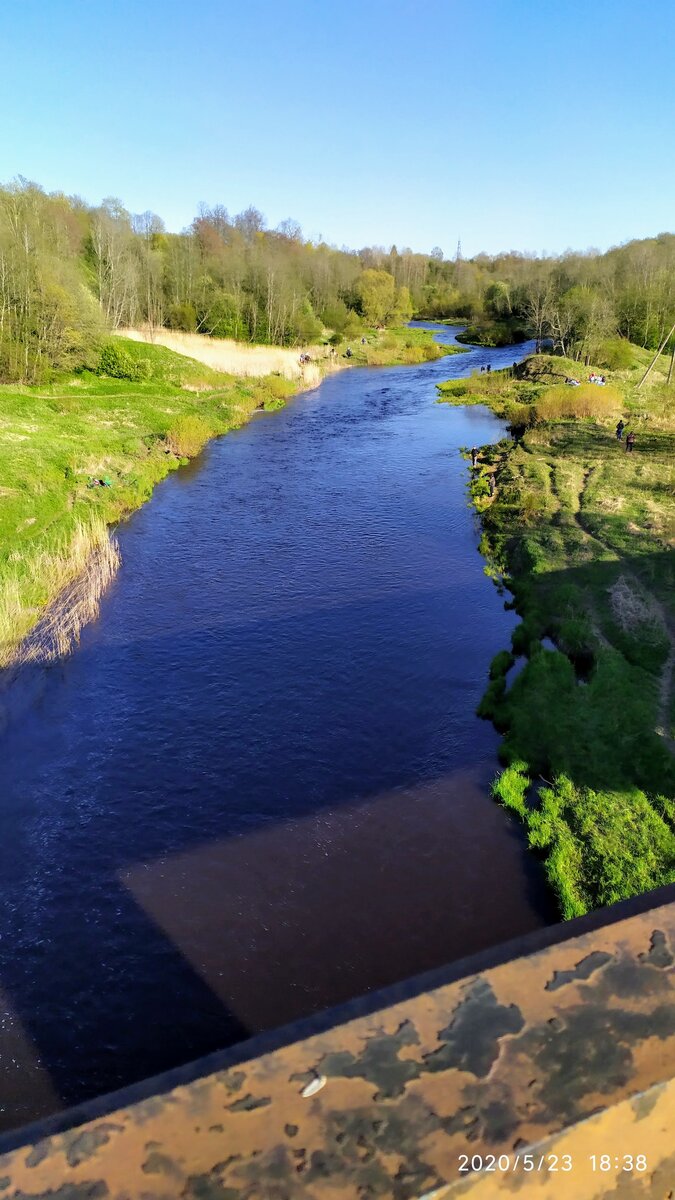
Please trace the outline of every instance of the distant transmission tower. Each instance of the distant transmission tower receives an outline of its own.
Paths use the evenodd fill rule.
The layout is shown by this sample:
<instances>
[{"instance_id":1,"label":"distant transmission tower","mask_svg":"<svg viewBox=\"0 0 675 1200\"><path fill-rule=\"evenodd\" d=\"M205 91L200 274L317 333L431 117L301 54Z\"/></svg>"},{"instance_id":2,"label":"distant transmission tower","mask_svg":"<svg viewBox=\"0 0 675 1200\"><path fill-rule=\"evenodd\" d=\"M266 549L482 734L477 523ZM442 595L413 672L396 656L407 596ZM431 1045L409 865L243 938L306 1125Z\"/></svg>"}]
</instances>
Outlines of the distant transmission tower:
<instances>
[{"instance_id":1,"label":"distant transmission tower","mask_svg":"<svg viewBox=\"0 0 675 1200\"><path fill-rule=\"evenodd\" d=\"M462 258L461 239L458 239L456 254L456 262L460 262Z\"/></svg>"}]
</instances>

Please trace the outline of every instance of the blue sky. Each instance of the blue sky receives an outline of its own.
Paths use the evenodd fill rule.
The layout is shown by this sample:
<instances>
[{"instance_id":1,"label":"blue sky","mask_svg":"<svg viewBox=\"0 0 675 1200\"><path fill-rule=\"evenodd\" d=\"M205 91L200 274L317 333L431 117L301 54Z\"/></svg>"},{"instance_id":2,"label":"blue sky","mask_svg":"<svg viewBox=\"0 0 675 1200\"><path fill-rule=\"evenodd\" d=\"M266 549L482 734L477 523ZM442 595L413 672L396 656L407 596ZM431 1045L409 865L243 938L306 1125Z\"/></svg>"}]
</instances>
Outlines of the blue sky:
<instances>
[{"instance_id":1,"label":"blue sky","mask_svg":"<svg viewBox=\"0 0 675 1200\"><path fill-rule=\"evenodd\" d=\"M189 224L201 200L237 212L252 202L273 226L288 216L299 221L305 234L356 248L369 243L427 250L438 244L451 256L460 237L465 255L511 248L536 252L599 247L675 229L675 4L658 0L642 7L631 0L564 0L556 5L535 0L385 0L347 0L335 5L313 0L187 3L183 0L24 0L4 4L0 13L0 104L0 180L21 175L94 202L114 194L133 212L156 210L174 231Z\"/></svg>"}]
</instances>

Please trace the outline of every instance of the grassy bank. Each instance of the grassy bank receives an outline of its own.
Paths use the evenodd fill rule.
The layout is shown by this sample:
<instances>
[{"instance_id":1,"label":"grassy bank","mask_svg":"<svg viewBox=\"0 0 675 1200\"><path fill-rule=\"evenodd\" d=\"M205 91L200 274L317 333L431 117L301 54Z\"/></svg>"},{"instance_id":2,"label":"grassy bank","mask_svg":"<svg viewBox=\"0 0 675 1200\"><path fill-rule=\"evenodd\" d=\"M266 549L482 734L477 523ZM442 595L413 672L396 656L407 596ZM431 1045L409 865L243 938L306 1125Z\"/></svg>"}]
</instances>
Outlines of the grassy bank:
<instances>
[{"instance_id":1,"label":"grassy bank","mask_svg":"<svg viewBox=\"0 0 675 1200\"><path fill-rule=\"evenodd\" d=\"M675 445L674 390L666 388L664 359L645 390L635 389L650 355L633 350L629 368L606 375L607 386L566 387L564 377L579 373L579 365L541 355L529 360L518 370L443 385L440 398L455 404L485 403L510 421L517 437L484 450L470 485L474 502L481 515L488 573L509 587L522 622L515 628L511 650L497 656L480 710L504 735L500 754L507 768L495 785L495 795L524 821L530 846L541 855L564 917L577 915L675 879L675 765L673 669L675 663L674 486ZM620 416L636 434L635 451L629 455L613 431ZM522 669L509 673L517 655ZM490 496L489 475L497 486Z\"/></svg>"},{"instance_id":2,"label":"grassy bank","mask_svg":"<svg viewBox=\"0 0 675 1200\"><path fill-rule=\"evenodd\" d=\"M454 345L447 345L436 342L432 331L411 328L406 326L378 331L367 331L353 339L347 340L337 348L338 359L342 362L349 361L352 365L373 366L413 365L436 360L449 355L464 352L464 348ZM347 361L345 357L347 349L351 350L351 356Z\"/></svg>"},{"instance_id":3,"label":"grassy bank","mask_svg":"<svg viewBox=\"0 0 675 1200\"><path fill-rule=\"evenodd\" d=\"M97 370L63 376L42 387L0 386L0 667L5 667L18 657L50 657L63 653L89 615L94 616L98 600L116 562L115 548L109 541L108 528L148 499L156 483L180 464L199 453L207 441L245 423L256 409L280 407L303 383L272 375L256 378L236 378L163 347L116 337L104 345ZM437 346L430 332L404 328L365 333L365 345L359 339L341 346L333 362L315 357L318 373L340 366L411 364L437 359L454 348ZM348 344L354 349L350 359L342 357ZM35 629L35 637L27 644L23 639ZM52 606L57 595L67 600Z\"/></svg>"},{"instance_id":4,"label":"grassy bank","mask_svg":"<svg viewBox=\"0 0 675 1200\"><path fill-rule=\"evenodd\" d=\"M209 438L244 424L258 406L278 407L295 387L277 376L242 382L165 349L117 339L112 358L103 356L103 365L127 378L83 372L40 388L0 387L0 666L9 664L23 638L39 621L46 605L84 571L93 556L100 555L107 538L106 528L143 503L161 478L198 452ZM93 481L102 479L111 486L92 486ZM49 640L58 645L58 635L53 630Z\"/></svg>"}]
</instances>

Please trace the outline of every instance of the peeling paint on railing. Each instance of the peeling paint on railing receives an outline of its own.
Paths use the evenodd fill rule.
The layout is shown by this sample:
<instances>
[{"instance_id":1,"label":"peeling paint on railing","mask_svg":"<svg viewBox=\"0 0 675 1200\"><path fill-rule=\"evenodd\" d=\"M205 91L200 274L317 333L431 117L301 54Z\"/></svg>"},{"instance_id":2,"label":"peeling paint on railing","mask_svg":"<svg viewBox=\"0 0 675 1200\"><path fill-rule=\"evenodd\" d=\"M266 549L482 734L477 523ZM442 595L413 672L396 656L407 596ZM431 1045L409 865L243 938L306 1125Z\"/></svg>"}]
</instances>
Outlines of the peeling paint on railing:
<instances>
[{"instance_id":1,"label":"peeling paint on railing","mask_svg":"<svg viewBox=\"0 0 675 1200\"><path fill-rule=\"evenodd\" d=\"M0 1158L0 1198L76 1200L150 1198L194 1200L364 1200L379 1197L407 1200L535 1194L541 1200L675 1196L675 903L670 903L490 967L224 1070L219 1070L10 1152Z\"/></svg>"}]
</instances>

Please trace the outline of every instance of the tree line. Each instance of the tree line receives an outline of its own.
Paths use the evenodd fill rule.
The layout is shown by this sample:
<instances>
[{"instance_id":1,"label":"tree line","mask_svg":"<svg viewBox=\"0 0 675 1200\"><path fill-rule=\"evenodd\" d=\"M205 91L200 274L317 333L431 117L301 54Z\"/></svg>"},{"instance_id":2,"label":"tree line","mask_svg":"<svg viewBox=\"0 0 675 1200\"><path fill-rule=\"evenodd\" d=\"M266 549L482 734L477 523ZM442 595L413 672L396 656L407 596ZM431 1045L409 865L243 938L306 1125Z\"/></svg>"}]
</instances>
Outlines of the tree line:
<instances>
[{"instance_id":1,"label":"tree line","mask_svg":"<svg viewBox=\"0 0 675 1200\"><path fill-rule=\"evenodd\" d=\"M203 206L187 230L171 234L156 213L130 214L118 200L108 198L96 207L21 179L0 189L0 378L5 381L37 382L57 370L95 368L108 332L142 323L260 343L302 346L329 337L335 344L359 334L363 328L405 323L412 316L463 321L478 326L501 325L507 333L519 327L569 356L592 358L606 341L623 337L648 348L660 345L675 321L675 235L664 234L599 253L592 251L545 258L516 253L447 259L437 247L427 254L406 249L369 247L356 251L306 239L297 223L288 219L272 230L255 207L231 216L223 205Z\"/></svg>"}]
</instances>

